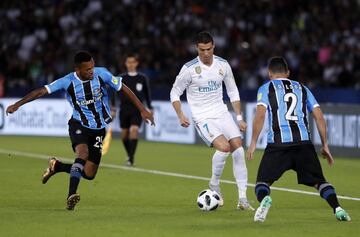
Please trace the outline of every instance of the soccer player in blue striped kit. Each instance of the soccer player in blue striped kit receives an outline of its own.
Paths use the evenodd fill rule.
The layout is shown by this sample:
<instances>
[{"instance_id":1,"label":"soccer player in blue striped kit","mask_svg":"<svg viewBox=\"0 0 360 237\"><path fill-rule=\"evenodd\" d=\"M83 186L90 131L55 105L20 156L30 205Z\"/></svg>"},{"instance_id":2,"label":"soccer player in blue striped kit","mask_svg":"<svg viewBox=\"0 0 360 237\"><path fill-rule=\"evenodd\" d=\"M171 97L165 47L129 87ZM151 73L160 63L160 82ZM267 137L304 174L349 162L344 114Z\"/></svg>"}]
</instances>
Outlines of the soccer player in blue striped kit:
<instances>
[{"instance_id":1,"label":"soccer player in blue striped kit","mask_svg":"<svg viewBox=\"0 0 360 237\"><path fill-rule=\"evenodd\" d=\"M334 161L328 146L326 128L326 123L319 105L313 95L307 87L295 81L287 79L290 74L286 60L281 57L274 57L269 60L268 69L270 81L261 86L258 91L256 112L253 123L253 131L250 145L247 152L247 158L251 160L256 147L256 143L263 126L266 110L268 113L268 120L269 126L267 146L260 164L257 177L255 192L260 205L257 209L254 217L254 221L259 222L264 222L272 202L270 195L270 187L272 183L279 179L285 171L291 169L297 172L298 183L314 187L319 191L321 197L326 200L333 210L336 218L340 221L350 221L351 219L344 209L340 207L334 187L324 179L323 172L314 147L310 139L310 133L308 129L308 124L307 111L311 112L315 120L318 129L322 144L321 153L331 167Z\"/></svg>"},{"instance_id":2,"label":"soccer player in blue striped kit","mask_svg":"<svg viewBox=\"0 0 360 237\"><path fill-rule=\"evenodd\" d=\"M100 163L102 151L102 142L105 135L105 126L112 121L109 103L108 90L108 86L114 90L120 91L129 97L139 111L143 119L147 122L154 124L154 119L152 113L148 111L135 95L126 85L122 84L122 77L114 77L106 68L96 67L91 54L85 51L79 51L74 57L75 71L70 73L46 86L33 91L17 102L7 108L6 113L14 113L18 108L24 104L48 94L62 90L66 91L66 97L73 109L73 113L69 123L69 135L72 143L72 147L77 157L73 164L66 164L54 157L49 159L49 166L45 171L42 177L42 182L45 184L51 176L59 172L65 172L70 174L70 182L66 209L73 210L75 206L80 200L80 195L76 192L81 177L90 180L95 178Z\"/></svg>"}]
</instances>

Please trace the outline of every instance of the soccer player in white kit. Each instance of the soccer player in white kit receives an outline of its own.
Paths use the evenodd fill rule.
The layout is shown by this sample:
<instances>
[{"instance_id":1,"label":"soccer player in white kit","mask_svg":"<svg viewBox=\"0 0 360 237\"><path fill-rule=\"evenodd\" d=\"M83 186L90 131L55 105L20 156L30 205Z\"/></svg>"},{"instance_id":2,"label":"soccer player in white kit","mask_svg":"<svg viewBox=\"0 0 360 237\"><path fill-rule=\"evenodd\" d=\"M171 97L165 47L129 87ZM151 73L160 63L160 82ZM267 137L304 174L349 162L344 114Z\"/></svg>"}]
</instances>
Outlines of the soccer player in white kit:
<instances>
[{"instance_id":1,"label":"soccer player in white kit","mask_svg":"<svg viewBox=\"0 0 360 237\"><path fill-rule=\"evenodd\" d=\"M197 132L207 145L216 149L212 159L212 176L209 185L210 189L218 192L221 197L220 206L223 206L223 198L220 191L220 180L225 164L226 159L231 152L233 160L233 172L237 184L239 195L239 200L237 208L243 210L255 210L249 203L246 196L247 184L247 169L244 157L244 150L242 146L242 134L246 129L247 125L243 119L241 113L241 106L239 94L229 63L225 60L213 54L215 46L212 36L207 32L200 32L197 36L196 41L196 45L198 56L184 65L183 66L173 85L170 95L172 104L178 116L181 126L188 127L190 123L188 119L184 114L181 108L180 97L186 89L188 103L192 113L192 117L195 123ZM225 84L227 93L230 99L233 109L236 114L238 124L236 124L223 101L223 81Z\"/></svg>"}]
</instances>

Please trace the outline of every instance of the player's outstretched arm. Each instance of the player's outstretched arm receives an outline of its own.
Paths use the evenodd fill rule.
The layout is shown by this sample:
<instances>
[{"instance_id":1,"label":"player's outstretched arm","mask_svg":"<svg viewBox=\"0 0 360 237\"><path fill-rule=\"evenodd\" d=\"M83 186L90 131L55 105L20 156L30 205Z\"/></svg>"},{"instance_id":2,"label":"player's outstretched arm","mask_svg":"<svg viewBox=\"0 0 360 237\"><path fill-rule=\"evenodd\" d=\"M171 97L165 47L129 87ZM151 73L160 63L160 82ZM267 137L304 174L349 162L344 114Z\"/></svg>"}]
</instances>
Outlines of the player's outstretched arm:
<instances>
[{"instance_id":1,"label":"player's outstretched arm","mask_svg":"<svg viewBox=\"0 0 360 237\"><path fill-rule=\"evenodd\" d=\"M149 123L150 121L151 125L155 125L153 114L145 108L145 107L132 91L132 90L128 88L124 83L121 88L121 91L126 94L126 95L137 108L140 112L142 117L145 122Z\"/></svg>"},{"instance_id":2,"label":"player's outstretched arm","mask_svg":"<svg viewBox=\"0 0 360 237\"><path fill-rule=\"evenodd\" d=\"M252 134L251 143L247 150L247 158L248 160L252 160L253 158L253 154L255 150L257 141L258 138L262 129L264 123L266 111L266 107L265 107L261 105L257 105L257 107L254 119L253 120L253 128Z\"/></svg>"},{"instance_id":3,"label":"player's outstretched arm","mask_svg":"<svg viewBox=\"0 0 360 237\"><path fill-rule=\"evenodd\" d=\"M43 88L39 88L32 91L20 100L13 104L7 107L6 112L7 116L9 113L11 114L18 110L21 106L29 102L39 98L49 93L45 87L41 87Z\"/></svg>"},{"instance_id":4,"label":"player's outstretched arm","mask_svg":"<svg viewBox=\"0 0 360 237\"><path fill-rule=\"evenodd\" d=\"M321 153L323 158L327 159L328 164L331 166L333 165L334 161L329 149L328 144L327 137L327 133L326 122L324 118L323 114L320 108L318 107L317 107L313 109L312 113L316 123L316 125L318 129L322 144L322 146Z\"/></svg>"}]
</instances>

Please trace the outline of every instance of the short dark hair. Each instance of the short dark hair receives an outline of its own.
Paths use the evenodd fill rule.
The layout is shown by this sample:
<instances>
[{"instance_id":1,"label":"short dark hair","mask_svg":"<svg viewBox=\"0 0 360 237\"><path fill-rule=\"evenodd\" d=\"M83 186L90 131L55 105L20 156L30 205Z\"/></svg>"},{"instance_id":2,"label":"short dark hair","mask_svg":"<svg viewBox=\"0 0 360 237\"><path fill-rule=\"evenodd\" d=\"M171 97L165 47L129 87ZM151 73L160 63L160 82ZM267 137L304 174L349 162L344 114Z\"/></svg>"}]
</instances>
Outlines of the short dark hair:
<instances>
[{"instance_id":1,"label":"short dark hair","mask_svg":"<svg viewBox=\"0 0 360 237\"><path fill-rule=\"evenodd\" d=\"M84 62L88 62L91 61L92 57L90 53L86 51L79 51L75 54L74 59L74 63L76 67L80 65L80 64Z\"/></svg>"},{"instance_id":2,"label":"short dark hair","mask_svg":"<svg viewBox=\"0 0 360 237\"><path fill-rule=\"evenodd\" d=\"M139 61L139 57L138 54L134 53L130 52L132 53L128 53L126 56L126 59L132 57L133 59L134 57L136 61Z\"/></svg>"},{"instance_id":3,"label":"short dark hair","mask_svg":"<svg viewBox=\"0 0 360 237\"><path fill-rule=\"evenodd\" d=\"M203 32L199 32L196 37L195 40L196 45L200 43L202 43L206 44L210 42L213 44L214 42L213 38L210 33L206 31L201 31Z\"/></svg>"},{"instance_id":4,"label":"short dark hair","mask_svg":"<svg viewBox=\"0 0 360 237\"><path fill-rule=\"evenodd\" d=\"M270 58L268 64L268 70L272 72L273 73L287 73L289 69L288 70L288 65L285 59L286 58L284 58L280 56L277 56Z\"/></svg>"}]
</instances>

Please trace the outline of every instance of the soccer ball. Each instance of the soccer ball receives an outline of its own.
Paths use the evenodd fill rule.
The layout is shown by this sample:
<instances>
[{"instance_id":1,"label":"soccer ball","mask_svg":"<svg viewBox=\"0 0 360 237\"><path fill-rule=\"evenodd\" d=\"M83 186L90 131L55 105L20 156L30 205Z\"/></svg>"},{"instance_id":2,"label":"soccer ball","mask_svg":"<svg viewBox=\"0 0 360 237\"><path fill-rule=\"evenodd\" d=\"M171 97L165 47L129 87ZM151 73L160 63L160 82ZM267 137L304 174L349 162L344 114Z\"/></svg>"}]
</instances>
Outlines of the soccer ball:
<instances>
[{"instance_id":1,"label":"soccer ball","mask_svg":"<svg viewBox=\"0 0 360 237\"><path fill-rule=\"evenodd\" d=\"M209 189L208 189L201 191L198 195L197 200L197 204L200 209L204 211L212 211L217 209L219 205L219 202L220 198L218 193Z\"/></svg>"}]
</instances>

